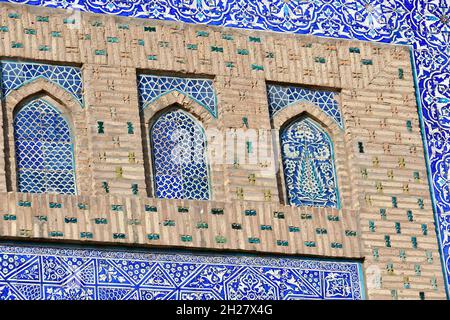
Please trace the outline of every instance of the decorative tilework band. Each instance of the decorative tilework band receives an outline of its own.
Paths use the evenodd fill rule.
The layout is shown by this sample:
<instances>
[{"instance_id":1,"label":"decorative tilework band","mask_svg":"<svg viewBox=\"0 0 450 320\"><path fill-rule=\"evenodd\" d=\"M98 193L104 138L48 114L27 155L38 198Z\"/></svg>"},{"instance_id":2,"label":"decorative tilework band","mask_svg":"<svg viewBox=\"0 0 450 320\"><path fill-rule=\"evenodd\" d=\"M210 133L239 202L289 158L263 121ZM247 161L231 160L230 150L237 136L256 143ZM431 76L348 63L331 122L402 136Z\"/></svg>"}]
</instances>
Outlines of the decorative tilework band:
<instances>
[{"instance_id":1,"label":"decorative tilework band","mask_svg":"<svg viewBox=\"0 0 450 320\"><path fill-rule=\"evenodd\" d=\"M45 247L11 246L0 246L0 300L172 300L259 300L324 299L357 300L364 299L364 291L361 280L362 276L360 263L354 262L307 260L288 258L261 258L246 256L226 256L206 254L194 254L137 253L129 252L83 249L62 249Z\"/></svg>"}]
</instances>

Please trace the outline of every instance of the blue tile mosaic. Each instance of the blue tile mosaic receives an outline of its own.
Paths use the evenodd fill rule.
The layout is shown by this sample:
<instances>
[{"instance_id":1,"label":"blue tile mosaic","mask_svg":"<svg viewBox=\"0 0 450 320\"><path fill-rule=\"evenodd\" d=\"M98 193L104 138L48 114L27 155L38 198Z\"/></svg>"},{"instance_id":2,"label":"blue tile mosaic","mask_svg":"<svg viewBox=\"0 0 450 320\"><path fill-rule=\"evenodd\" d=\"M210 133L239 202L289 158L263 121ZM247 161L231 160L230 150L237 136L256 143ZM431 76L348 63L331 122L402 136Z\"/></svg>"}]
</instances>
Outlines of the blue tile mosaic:
<instances>
[{"instance_id":1,"label":"blue tile mosaic","mask_svg":"<svg viewBox=\"0 0 450 320\"><path fill-rule=\"evenodd\" d=\"M75 99L83 106L83 99L82 94L83 88L82 77L80 68L65 66L61 66L42 64L24 62L0 61L0 68L1 78L2 98L6 97L11 91L19 89L22 86L39 78L43 78L59 86L74 96Z\"/></svg>"},{"instance_id":2,"label":"blue tile mosaic","mask_svg":"<svg viewBox=\"0 0 450 320\"><path fill-rule=\"evenodd\" d=\"M389 0L310 0L275 0L271 1L249 0L161 0L157 1L69 0L55 2L54 0L0 0L5 2L63 8L72 8L88 12L164 20L257 30L266 30L327 37L409 45L412 53L412 61L415 67L421 118L426 148L426 156L432 189L437 228L442 258L445 264L446 283L448 288L450 272L450 221L449 217L450 207L450 125L449 117L450 101L450 5L447 0L407 0L403 1Z\"/></svg>"},{"instance_id":3,"label":"blue tile mosaic","mask_svg":"<svg viewBox=\"0 0 450 320\"><path fill-rule=\"evenodd\" d=\"M147 75L138 75L138 87L140 99L140 105L143 110L150 104L162 96L171 92L176 91L188 96L200 104L215 117L217 117L218 110L217 105L217 99L212 80L206 79L195 79L159 76Z\"/></svg>"},{"instance_id":4,"label":"blue tile mosaic","mask_svg":"<svg viewBox=\"0 0 450 320\"><path fill-rule=\"evenodd\" d=\"M29 102L18 111L14 118L14 137L16 157L17 176L18 192L38 193L76 194L76 190L73 145L69 124L59 111L49 103L43 99L36 99Z\"/></svg>"},{"instance_id":5,"label":"blue tile mosaic","mask_svg":"<svg viewBox=\"0 0 450 320\"><path fill-rule=\"evenodd\" d=\"M319 125L310 119L306 118L300 118L292 123L282 130L281 135L281 147L283 167L286 187L290 204L300 206L338 207L338 192L335 171L332 141L326 132L321 129Z\"/></svg>"},{"instance_id":6,"label":"blue tile mosaic","mask_svg":"<svg viewBox=\"0 0 450 320\"><path fill-rule=\"evenodd\" d=\"M172 109L159 116L150 129L150 137L152 149L155 190L155 197L169 199L187 199L208 200L210 195L208 165L206 159L206 137L203 129L199 123L187 113L179 109Z\"/></svg>"},{"instance_id":7,"label":"blue tile mosaic","mask_svg":"<svg viewBox=\"0 0 450 320\"><path fill-rule=\"evenodd\" d=\"M325 91L311 90L304 88L290 86L272 85L268 85L269 112L270 117L274 117L276 113L293 104L300 102L309 102L320 108L325 113L329 116L343 129L343 122L339 105L336 99L337 93Z\"/></svg>"},{"instance_id":8,"label":"blue tile mosaic","mask_svg":"<svg viewBox=\"0 0 450 320\"><path fill-rule=\"evenodd\" d=\"M18 246L0 245L0 300L225 300L262 300L325 299L357 300L364 299L361 265L357 262L337 262L288 258L264 258L248 256L232 256L205 254L172 253L168 254L156 252L148 253L128 252L86 249L63 249L46 247Z\"/></svg>"}]
</instances>

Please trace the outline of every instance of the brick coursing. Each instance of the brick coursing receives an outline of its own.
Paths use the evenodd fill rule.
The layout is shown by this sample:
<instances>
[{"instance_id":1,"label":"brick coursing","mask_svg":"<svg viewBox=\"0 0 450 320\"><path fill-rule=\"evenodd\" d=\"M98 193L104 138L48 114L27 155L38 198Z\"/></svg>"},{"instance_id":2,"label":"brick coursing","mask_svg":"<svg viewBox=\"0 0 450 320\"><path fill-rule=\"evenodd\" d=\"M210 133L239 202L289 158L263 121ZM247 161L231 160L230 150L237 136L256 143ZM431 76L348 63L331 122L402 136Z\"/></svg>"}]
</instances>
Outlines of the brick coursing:
<instances>
[{"instance_id":1,"label":"brick coursing","mask_svg":"<svg viewBox=\"0 0 450 320\"><path fill-rule=\"evenodd\" d=\"M31 238L142 245L249 251L363 259L368 299L418 299L421 291L427 298L444 299L445 293L433 217L408 48L396 46L262 32L252 32L166 22L66 12L61 10L2 4L0 8L0 35L0 58L82 66L85 106L81 109L65 91L42 79L30 83L11 93L2 103L3 131L0 141L4 151L0 156L0 234L4 239ZM204 128L241 133L251 129L268 130L279 128L290 119L305 111L322 124L334 141L336 166L342 209L295 208L280 204L286 202L283 181L274 169L274 163L232 164L211 163L212 201L157 200L149 197L152 193L150 168L145 168L148 145L142 142L143 130L148 131L148 123L156 113L176 102L200 120ZM27 98L39 94L49 99L71 119L76 140L75 150L78 196L20 194L16 190L12 118L14 110ZM193 75L213 78L219 106L217 120L200 106L182 95L173 93L156 101L140 115L136 79L139 72L173 75ZM268 111L266 82L282 83L336 91L344 120L344 131L313 105L299 103L283 110L271 121ZM271 146L266 149L270 160L280 157ZM97 133L97 121L104 122L105 134ZM134 124L134 134L127 134L127 122ZM131 184L137 184L139 195L133 195ZM37 20L37 16L49 16L48 22ZM35 34L25 34L24 29L35 29ZM9 18L9 13L18 13L20 18ZM208 143L214 151L214 142L208 136ZM243 117L248 118L248 129L243 123ZM108 182L109 193L101 186Z\"/></svg>"}]
</instances>

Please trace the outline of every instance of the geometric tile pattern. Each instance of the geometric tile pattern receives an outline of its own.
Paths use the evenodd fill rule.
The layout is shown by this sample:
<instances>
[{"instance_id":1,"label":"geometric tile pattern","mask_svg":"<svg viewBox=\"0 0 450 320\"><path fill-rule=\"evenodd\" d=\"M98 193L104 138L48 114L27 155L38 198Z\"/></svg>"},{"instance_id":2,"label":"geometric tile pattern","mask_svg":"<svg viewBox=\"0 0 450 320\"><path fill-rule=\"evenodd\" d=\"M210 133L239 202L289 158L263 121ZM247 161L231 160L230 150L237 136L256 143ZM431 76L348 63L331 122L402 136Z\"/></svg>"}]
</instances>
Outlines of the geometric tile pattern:
<instances>
[{"instance_id":1,"label":"geometric tile pattern","mask_svg":"<svg viewBox=\"0 0 450 320\"><path fill-rule=\"evenodd\" d=\"M329 0L317 1L295 0L288 1L282 0L263 1L257 0L162 0L156 1L66 0L62 2L51 0L0 0L6 2L61 8L71 8L82 11L150 19L154 19L246 29L313 35L323 37L409 45L412 53L412 61L415 67L420 107L420 114L423 127L427 161L432 189L433 201L442 256L445 263L446 283L448 287L450 272L450 115L450 6L447 0L403 0Z\"/></svg>"},{"instance_id":2,"label":"geometric tile pattern","mask_svg":"<svg viewBox=\"0 0 450 320\"><path fill-rule=\"evenodd\" d=\"M12 90L16 90L22 86L39 78L43 78L59 86L74 96L75 99L83 106L83 101L82 92L83 88L82 81L81 69L74 67L50 65L43 64L8 61L0 61L0 68L2 96L4 99Z\"/></svg>"},{"instance_id":3,"label":"geometric tile pattern","mask_svg":"<svg viewBox=\"0 0 450 320\"><path fill-rule=\"evenodd\" d=\"M44 193L75 194L76 190L73 145L69 124L59 111L43 99L36 99L29 102L19 110L14 119L14 134L17 170L17 174L18 188L19 192L34 193Z\"/></svg>"},{"instance_id":4,"label":"geometric tile pattern","mask_svg":"<svg viewBox=\"0 0 450 320\"><path fill-rule=\"evenodd\" d=\"M332 141L326 132L322 130L318 124L308 118L304 118L295 121L287 127L281 132L281 144L284 175L288 193L290 205L303 206L338 207L338 196L334 164Z\"/></svg>"},{"instance_id":5,"label":"geometric tile pattern","mask_svg":"<svg viewBox=\"0 0 450 320\"><path fill-rule=\"evenodd\" d=\"M20 246L0 245L0 300L269 300L320 299L359 300L364 299L361 264L357 262L329 261L283 258L264 258L248 256L233 256L205 254L169 254L157 252L148 253L82 249L63 249L46 247Z\"/></svg>"},{"instance_id":6,"label":"geometric tile pattern","mask_svg":"<svg viewBox=\"0 0 450 320\"><path fill-rule=\"evenodd\" d=\"M302 102L309 102L314 104L329 116L343 129L343 121L338 103L336 99L336 93L332 92L312 90L297 87L276 85L268 85L268 90L269 112L271 118L273 118L277 112L295 103Z\"/></svg>"},{"instance_id":7,"label":"geometric tile pattern","mask_svg":"<svg viewBox=\"0 0 450 320\"><path fill-rule=\"evenodd\" d=\"M173 109L161 114L150 129L150 138L152 147L151 151L153 156L153 166L155 185L155 195L158 198L171 199L184 199L209 200L209 183L208 166L206 158L206 139L204 131L200 124L187 113L179 109Z\"/></svg>"},{"instance_id":8,"label":"geometric tile pattern","mask_svg":"<svg viewBox=\"0 0 450 320\"><path fill-rule=\"evenodd\" d=\"M207 110L215 117L217 117L217 98L214 89L212 80L206 79L195 79L159 76L147 75L138 75L138 86L141 110L145 109L148 105L162 96L174 91L176 91L188 96L204 107Z\"/></svg>"}]
</instances>

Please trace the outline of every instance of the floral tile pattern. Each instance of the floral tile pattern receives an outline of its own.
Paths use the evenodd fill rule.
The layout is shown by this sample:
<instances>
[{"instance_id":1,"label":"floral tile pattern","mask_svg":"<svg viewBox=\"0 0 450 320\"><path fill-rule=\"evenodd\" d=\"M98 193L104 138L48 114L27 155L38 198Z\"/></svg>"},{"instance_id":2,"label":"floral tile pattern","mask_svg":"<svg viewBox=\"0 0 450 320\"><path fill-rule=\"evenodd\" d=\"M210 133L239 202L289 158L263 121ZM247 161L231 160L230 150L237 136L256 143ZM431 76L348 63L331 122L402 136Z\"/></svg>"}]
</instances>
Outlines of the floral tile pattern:
<instances>
[{"instance_id":1,"label":"floral tile pattern","mask_svg":"<svg viewBox=\"0 0 450 320\"><path fill-rule=\"evenodd\" d=\"M316 260L304 260L289 258L261 258L246 256L227 256L194 254L139 253L85 249L64 249L5 245L0 247L0 300L152 300L156 299L199 300L236 300L323 299L359 300L365 298L361 282L362 273L360 262L336 262Z\"/></svg>"},{"instance_id":2,"label":"floral tile pattern","mask_svg":"<svg viewBox=\"0 0 450 320\"><path fill-rule=\"evenodd\" d=\"M16 162L18 177L18 191L29 193L42 193L75 194L76 190L75 172L72 135L67 121L60 112L44 99L36 99L29 102L19 110L14 119L14 137L16 156Z\"/></svg>"}]
</instances>

